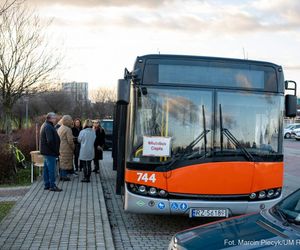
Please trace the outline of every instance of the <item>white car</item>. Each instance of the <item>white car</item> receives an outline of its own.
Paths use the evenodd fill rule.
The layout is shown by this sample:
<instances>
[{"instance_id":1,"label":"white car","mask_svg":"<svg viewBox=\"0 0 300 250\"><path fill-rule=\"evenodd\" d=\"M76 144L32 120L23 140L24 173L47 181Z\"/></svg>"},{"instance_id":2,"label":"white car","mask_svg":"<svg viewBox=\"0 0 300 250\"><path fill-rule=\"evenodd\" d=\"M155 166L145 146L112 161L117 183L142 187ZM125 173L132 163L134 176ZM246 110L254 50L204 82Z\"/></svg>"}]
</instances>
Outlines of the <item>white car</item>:
<instances>
[{"instance_id":1,"label":"white car","mask_svg":"<svg viewBox=\"0 0 300 250\"><path fill-rule=\"evenodd\" d=\"M300 129L296 129L292 131L292 133L295 139L298 141L300 140Z\"/></svg>"},{"instance_id":2,"label":"white car","mask_svg":"<svg viewBox=\"0 0 300 250\"><path fill-rule=\"evenodd\" d=\"M292 138L292 135L296 135L294 134L296 133L292 134L295 130L300 129L300 123L296 123L298 124L290 124L285 128L284 129L284 138L288 139Z\"/></svg>"}]
</instances>

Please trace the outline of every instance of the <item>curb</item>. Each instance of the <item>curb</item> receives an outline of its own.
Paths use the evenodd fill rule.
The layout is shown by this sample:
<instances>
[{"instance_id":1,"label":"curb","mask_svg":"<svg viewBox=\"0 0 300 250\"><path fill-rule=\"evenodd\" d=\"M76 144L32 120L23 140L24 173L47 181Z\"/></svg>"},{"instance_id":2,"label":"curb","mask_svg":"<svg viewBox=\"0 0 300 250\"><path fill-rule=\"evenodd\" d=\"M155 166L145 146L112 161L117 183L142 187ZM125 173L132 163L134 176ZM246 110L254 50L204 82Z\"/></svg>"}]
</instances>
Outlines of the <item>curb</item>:
<instances>
[{"instance_id":1,"label":"curb","mask_svg":"<svg viewBox=\"0 0 300 250\"><path fill-rule=\"evenodd\" d=\"M7 191L14 190L12 191L19 190L27 189L29 190L32 186L33 184L26 186L8 187L10 186L6 187L0 187L0 191Z\"/></svg>"},{"instance_id":2,"label":"curb","mask_svg":"<svg viewBox=\"0 0 300 250\"><path fill-rule=\"evenodd\" d=\"M100 199L101 213L102 217L103 227L105 238L105 243L106 249L110 249L115 250L115 247L112 234L110 223L107 210L107 207L104 195L101 177L101 174L98 174L100 181L99 189L101 197ZM103 160L102 163L103 165ZM100 170L101 172L101 167Z\"/></svg>"}]
</instances>

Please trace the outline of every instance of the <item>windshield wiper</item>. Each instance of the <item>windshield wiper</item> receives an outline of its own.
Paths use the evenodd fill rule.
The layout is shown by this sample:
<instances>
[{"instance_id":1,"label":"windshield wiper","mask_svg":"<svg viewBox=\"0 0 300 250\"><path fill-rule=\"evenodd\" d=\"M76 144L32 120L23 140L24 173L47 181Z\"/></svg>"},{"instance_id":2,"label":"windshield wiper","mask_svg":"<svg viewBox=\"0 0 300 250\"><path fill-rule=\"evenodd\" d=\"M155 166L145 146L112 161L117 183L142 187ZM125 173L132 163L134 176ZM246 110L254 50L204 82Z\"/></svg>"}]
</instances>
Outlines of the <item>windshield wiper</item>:
<instances>
[{"instance_id":1,"label":"windshield wiper","mask_svg":"<svg viewBox=\"0 0 300 250\"><path fill-rule=\"evenodd\" d=\"M171 161L169 168L170 168L179 160L183 159L183 157L187 156L194 147L196 145L204 138L204 153L203 157L205 157L207 154L207 134L211 131L208 129L206 129L206 122L204 105L202 105L202 110L203 124L203 128L204 128L200 135L195 138L189 145L184 148L183 153L182 153Z\"/></svg>"},{"instance_id":2,"label":"windshield wiper","mask_svg":"<svg viewBox=\"0 0 300 250\"><path fill-rule=\"evenodd\" d=\"M254 161L254 158L248 150L243 146L240 143L236 138L227 128L223 128L223 121L222 112L222 108L221 104L219 104L220 122L220 137L221 151L223 151L223 135L225 135L236 147L240 148L240 149L244 154L249 161Z\"/></svg>"},{"instance_id":3,"label":"windshield wiper","mask_svg":"<svg viewBox=\"0 0 300 250\"><path fill-rule=\"evenodd\" d=\"M283 222L283 225L286 226L290 226L289 220L288 219L285 213L280 209L278 205L274 207L275 212L277 213Z\"/></svg>"},{"instance_id":4,"label":"windshield wiper","mask_svg":"<svg viewBox=\"0 0 300 250\"><path fill-rule=\"evenodd\" d=\"M182 155L181 155L182 157L186 155L190 150L192 150L195 145L197 145L204 137L204 151L206 155L207 149L207 134L211 131L208 129L206 129L206 123L205 112L204 105L202 105L202 109L203 123L203 128L204 128L201 134L188 145L185 149Z\"/></svg>"}]
</instances>

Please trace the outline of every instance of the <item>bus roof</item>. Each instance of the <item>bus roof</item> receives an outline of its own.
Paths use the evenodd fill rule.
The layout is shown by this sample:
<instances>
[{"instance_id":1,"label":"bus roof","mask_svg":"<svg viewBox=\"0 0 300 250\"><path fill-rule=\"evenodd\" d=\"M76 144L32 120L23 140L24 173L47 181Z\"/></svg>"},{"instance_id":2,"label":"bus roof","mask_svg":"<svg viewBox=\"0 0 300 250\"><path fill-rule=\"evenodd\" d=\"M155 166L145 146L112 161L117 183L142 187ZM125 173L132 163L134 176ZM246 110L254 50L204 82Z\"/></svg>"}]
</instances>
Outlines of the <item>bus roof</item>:
<instances>
[{"instance_id":1,"label":"bus roof","mask_svg":"<svg viewBox=\"0 0 300 250\"><path fill-rule=\"evenodd\" d=\"M251 64L269 66L277 68L281 68L281 66L273 63L264 61L260 61L244 59L229 58L217 57L201 56L183 55L163 54L147 54L149 55L138 56L135 63L139 63L141 59L142 60L154 59L175 60L184 60L201 61L205 61L226 62L237 63L246 64Z\"/></svg>"}]
</instances>

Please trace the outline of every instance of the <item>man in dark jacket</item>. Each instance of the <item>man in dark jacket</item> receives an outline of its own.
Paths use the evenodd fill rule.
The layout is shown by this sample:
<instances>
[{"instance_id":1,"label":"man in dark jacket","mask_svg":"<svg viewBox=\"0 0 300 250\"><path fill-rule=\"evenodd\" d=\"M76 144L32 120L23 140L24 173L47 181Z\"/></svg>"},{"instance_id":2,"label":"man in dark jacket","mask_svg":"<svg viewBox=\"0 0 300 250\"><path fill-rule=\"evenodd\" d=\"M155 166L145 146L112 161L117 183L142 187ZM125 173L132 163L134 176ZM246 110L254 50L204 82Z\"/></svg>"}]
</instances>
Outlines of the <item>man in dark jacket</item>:
<instances>
[{"instance_id":1,"label":"man in dark jacket","mask_svg":"<svg viewBox=\"0 0 300 250\"><path fill-rule=\"evenodd\" d=\"M42 126L40 132L40 151L44 158L44 169L43 173L44 181L44 186L45 184L44 190L48 190L58 192L62 191L62 189L58 188L55 183L55 179L56 159L59 155L60 139L54 126L57 121L56 114L51 112L47 114L46 120Z\"/></svg>"}]
</instances>

